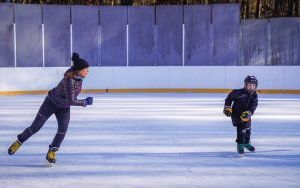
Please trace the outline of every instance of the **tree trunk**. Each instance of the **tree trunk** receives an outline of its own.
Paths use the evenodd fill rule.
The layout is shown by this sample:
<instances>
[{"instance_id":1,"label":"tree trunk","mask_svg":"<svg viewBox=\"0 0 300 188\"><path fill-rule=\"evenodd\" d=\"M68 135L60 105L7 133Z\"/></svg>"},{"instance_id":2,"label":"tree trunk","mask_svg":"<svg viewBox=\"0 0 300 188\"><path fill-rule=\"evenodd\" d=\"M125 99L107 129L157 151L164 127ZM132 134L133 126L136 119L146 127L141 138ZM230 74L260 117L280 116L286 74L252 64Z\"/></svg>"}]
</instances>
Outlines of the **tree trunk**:
<instances>
[{"instance_id":1,"label":"tree trunk","mask_svg":"<svg viewBox=\"0 0 300 188\"><path fill-rule=\"evenodd\" d=\"M279 0L275 0L274 7L274 12L273 16L276 16L274 17L279 16L279 10L280 12L279 7Z\"/></svg>"},{"instance_id":2,"label":"tree trunk","mask_svg":"<svg viewBox=\"0 0 300 188\"><path fill-rule=\"evenodd\" d=\"M255 18L260 18L260 14L261 10L260 9L261 5L261 1L259 0L257 0L256 3L256 9Z\"/></svg>"},{"instance_id":3,"label":"tree trunk","mask_svg":"<svg viewBox=\"0 0 300 188\"><path fill-rule=\"evenodd\" d=\"M297 0L295 0L295 16L297 16L298 18L299 14L299 1Z\"/></svg>"},{"instance_id":4,"label":"tree trunk","mask_svg":"<svg viewBox=\"0 0 300 188\"><path fill-rule=\"evenodd\" d=\"M246 1L245 5L246 3L245 17L246 18L244 19L249 18L249 12L250 6L248 2Z\"/></svg>"},{"instance_id":5,"label":"tree trunk","mask_svg":"<svg viewBox=\"0 0 300 188\"><path fill-rule=\"evenodd\" d=\"M293 14L293 4L294 6L293 0L289 0L288 3L288 9L286 15L286 16L291 17Z\"/></svg>"}]
</instances>

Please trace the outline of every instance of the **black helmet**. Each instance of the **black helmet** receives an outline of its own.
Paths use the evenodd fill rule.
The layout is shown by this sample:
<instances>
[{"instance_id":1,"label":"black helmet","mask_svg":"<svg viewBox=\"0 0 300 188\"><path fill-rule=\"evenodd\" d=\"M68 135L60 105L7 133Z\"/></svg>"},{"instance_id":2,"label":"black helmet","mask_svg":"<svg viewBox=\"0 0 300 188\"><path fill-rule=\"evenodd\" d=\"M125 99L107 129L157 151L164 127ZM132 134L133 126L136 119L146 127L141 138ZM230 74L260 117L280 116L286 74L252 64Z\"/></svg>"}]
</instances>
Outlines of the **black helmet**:
<instances>
[{"instance_id":1,"label":"black helmet","mask_svg":"<svg viewBox=\"0 0 300 188\"><path fill-rule=\"evenodd\" d=\"M257 88L258 84L258 81L255 76L247 76L244 80L244 84L251 83L251 84L255 84Z\"/></svg>"}]
</instances>

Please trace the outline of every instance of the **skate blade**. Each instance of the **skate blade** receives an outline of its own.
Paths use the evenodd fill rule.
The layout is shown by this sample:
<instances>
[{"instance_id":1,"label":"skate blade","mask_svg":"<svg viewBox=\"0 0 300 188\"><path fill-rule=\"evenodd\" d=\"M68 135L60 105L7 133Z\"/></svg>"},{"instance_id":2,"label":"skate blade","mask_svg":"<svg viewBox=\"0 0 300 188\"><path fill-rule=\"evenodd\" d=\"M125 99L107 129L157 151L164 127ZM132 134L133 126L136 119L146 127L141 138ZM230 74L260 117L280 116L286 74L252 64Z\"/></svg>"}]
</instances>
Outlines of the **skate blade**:
<instances>
[{"instance_id":1,"label":"skate blade","mask_svg":"<svg viewBox=\"0 0 300 188\"><path fill-rule=\"evenodd\" d=\"M53 167L54 165L55 164L47 161L47 166L49 167Z\"/></svg>"},{"instance_id":2,"label":"skate blade","mask_svg":"<svg viewBox=\"0 0 300 188\"><path fill-rule=\"evenodd\" d=\"M244 154L239 154L238 152L237 156L240 158L242 158L246 155Z\"/></svg>"},{"instance_id":3,"label":"skate blade","mask_svg":"<svg viewBox=\"0 0 300 188\"><path fill-rule=\"evenodd\" d=\"M252 150L252 151L248 149L246 150L249 151L251 153L255 153L255 150Z\"/></svg>"}]
</instances>

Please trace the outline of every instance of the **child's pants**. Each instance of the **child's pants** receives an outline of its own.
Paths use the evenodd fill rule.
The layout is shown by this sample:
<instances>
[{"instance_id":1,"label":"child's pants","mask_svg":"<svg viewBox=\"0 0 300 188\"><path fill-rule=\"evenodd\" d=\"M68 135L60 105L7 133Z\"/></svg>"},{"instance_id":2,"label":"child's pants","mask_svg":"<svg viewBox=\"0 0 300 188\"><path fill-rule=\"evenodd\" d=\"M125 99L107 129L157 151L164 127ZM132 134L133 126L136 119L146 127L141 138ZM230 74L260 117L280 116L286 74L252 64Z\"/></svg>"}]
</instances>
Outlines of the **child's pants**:
<instances>
[{"instance_id":1,"label":"child's pants","mask_svg":"<svg viewBox=\"0 0 300 188\"><path fill-rule=\"evenodd\" d=\"M243 123L236 125L237 131L237 135L236 142L239 144L249 144L250 140L251 130L251 123L247 124Z\"/></svg>"}]
</instances>

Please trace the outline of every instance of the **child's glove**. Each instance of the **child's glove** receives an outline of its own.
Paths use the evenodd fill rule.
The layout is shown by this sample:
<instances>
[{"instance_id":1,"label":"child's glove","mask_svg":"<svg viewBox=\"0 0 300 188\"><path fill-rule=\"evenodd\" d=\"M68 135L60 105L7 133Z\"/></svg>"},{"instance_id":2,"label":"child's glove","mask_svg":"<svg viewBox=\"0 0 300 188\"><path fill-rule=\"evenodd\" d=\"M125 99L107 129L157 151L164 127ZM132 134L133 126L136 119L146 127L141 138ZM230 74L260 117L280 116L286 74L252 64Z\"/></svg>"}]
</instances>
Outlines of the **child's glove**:
<instances>
[{"instance_id":1,"label":"child's glove","mask_svg":"<svg viewBox=\"0 0 300 188\"><path fill-rule=\"evenodd\" d=\"M223 112L227 117L230 117L232 113L232 108L229 106L225 106Z\"/></svg>"},{"instance_id":2,"label":"child's glove","mask_svg":"<svg viewBox=\"0 0 300 188\"><path fill-rule=\"evenodd\" d=\"M244 111L241 115L240 117L243 122L247 122L251 119L252 113L249 111Z\"/></svg>"},{"instance_id":3,"label":"child's glove","mask_svg":"<svg viewBox=\"0 0 300 188\"><path fill-rule=\"evenodd\" d=\"M93 97L88 97L85 99L86 105L92 105L93 103Z\"/></svg>"}]
</instances>

